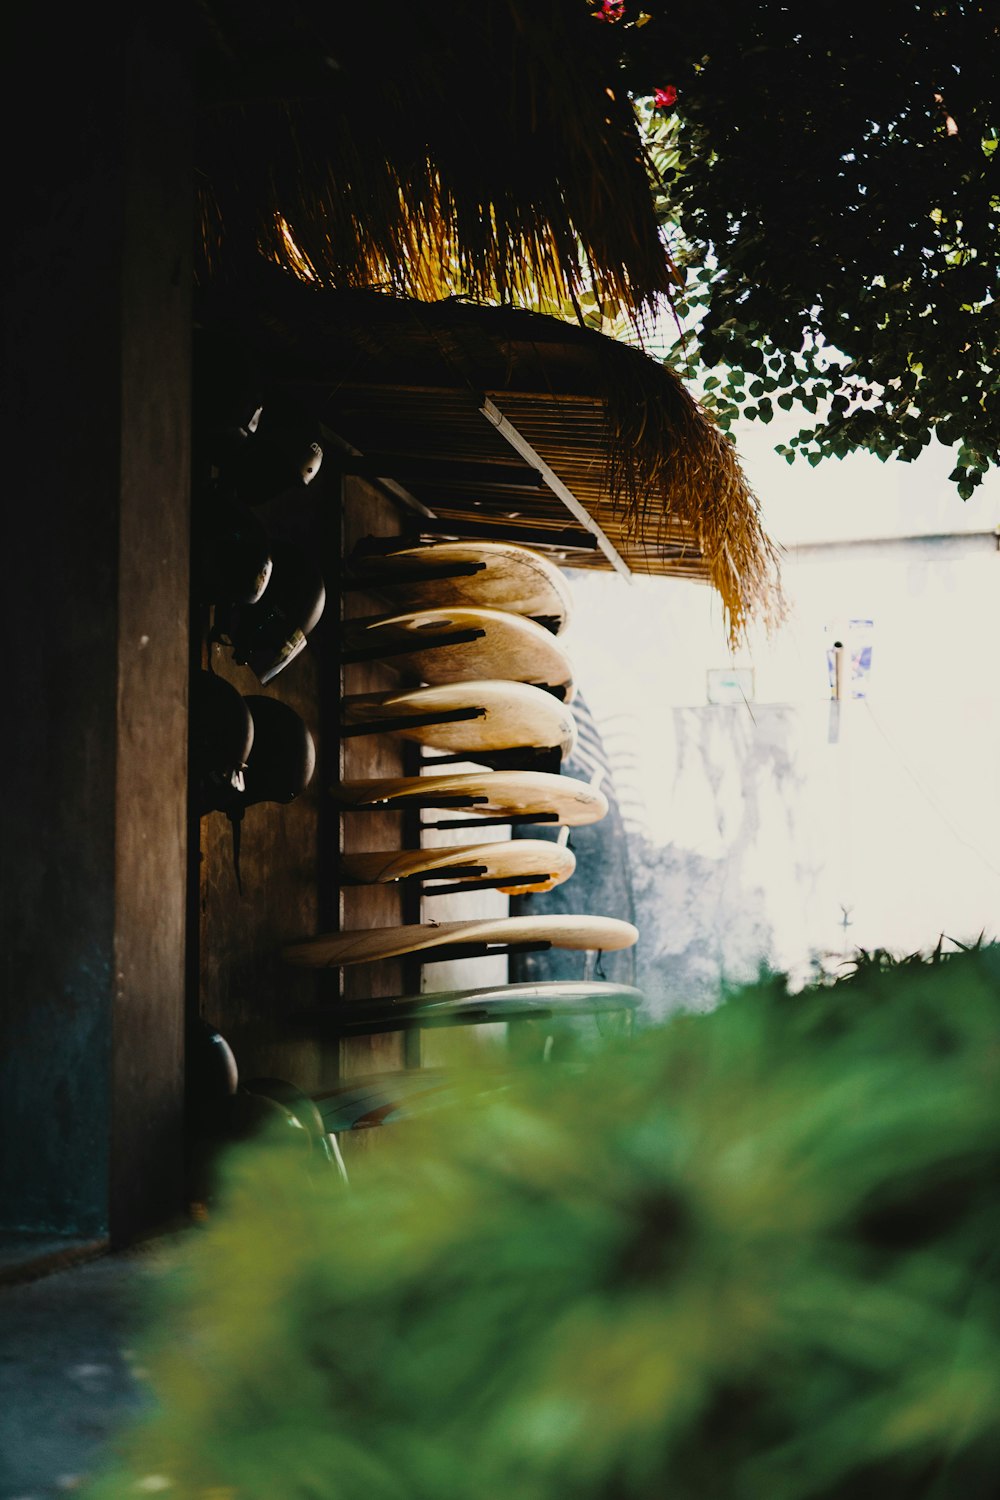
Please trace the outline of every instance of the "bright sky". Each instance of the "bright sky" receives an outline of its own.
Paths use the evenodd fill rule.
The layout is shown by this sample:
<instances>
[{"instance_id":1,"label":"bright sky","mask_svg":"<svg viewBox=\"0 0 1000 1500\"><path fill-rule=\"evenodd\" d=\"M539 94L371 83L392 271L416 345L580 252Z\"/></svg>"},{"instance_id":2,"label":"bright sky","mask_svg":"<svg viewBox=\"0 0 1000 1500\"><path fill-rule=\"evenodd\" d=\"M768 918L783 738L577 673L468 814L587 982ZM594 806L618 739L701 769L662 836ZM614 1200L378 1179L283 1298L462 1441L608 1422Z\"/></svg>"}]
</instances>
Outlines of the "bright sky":
<instances>
[{"instance_id":1,"label":"bright sky","mask_svg":"<svg viewBox=\"0 0 1000 1500\"><path fill-rule=\"evenodd\" d=\"M1000 522L1000 474L993 469L970 501L962 501L947 477L956 463L954 451L933 441L915 463L881 462L870 454L855 454L841 460L827 460L812 468L801 458L790 465L773 451L775 443L786 442L810 418L804 412L800 418L791 414L766 426L758 423L742 423L735 437L747 472L760 499L768 532L780 544L850 538L990 530Z\"/></svg>"}]
</instances>

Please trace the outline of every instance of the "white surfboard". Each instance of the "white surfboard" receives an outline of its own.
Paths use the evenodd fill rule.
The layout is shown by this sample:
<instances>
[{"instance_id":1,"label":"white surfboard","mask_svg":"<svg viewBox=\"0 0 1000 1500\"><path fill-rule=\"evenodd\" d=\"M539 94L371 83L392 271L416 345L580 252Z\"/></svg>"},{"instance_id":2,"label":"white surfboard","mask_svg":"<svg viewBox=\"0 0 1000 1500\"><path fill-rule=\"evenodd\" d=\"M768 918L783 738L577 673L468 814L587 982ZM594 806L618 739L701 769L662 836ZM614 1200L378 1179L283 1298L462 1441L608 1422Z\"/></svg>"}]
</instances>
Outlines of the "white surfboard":
<instances>
[{"instance_id":1,"label":"white surfboard","mask_svg":"<svg viewBox=\"0 0 1000 1500\"><path fill-rule=\"evenodd\" d=\"M473 681L385 693L349 695L342 702L342 720L347 727L371 726L371 732L379 732L382 726L417 742L452 752L468 752L473 760L476 752L520 748L552 749L567 757L576 744L576 722L570 709L544 689L513 681ZM447 715L476 714L447 722ZM423 723L438 717L446 722Z\"/></svg>"},{"instance_id":2,"label":"white surfboard","mask_svg":"<svg viewBox=\"0 0 1000 1500\"><path fill-rule=\"evenodd\" d=\"M607 981L541 981L453 991L433 992L324 1006L311 1017L320 1035L370 1034L378 1031L446 1026L548 1021L573 1017L633 1013L644 1001L643 993L634 987Z\"/></svg>"},{"instance_id":3,"label":"white surfboard","mask_svg":"<svg viewBox=\"0 0 1000 1500\"><path fill-rule=\"evenodd\" d=\"M339 805L346 810L396 810L408 807L457 808L473 817L515 816L523 819L537 814L569 827L593 823L607 815L609 804L602 792L575 778L546 772L523 771L484 771L409 777L361 779L340 782L331 790Z\"/></svg>"},{"instance_id":4,"label":"white surfboard","mask_svg":"<svg viewBox=\"0 0 1000 1500\"><path fill-rule=\"evenodd\" d=\"M465 605L505 609L542 621L553 633L560 633L569 621L572 606L569 588L558 568L539 552L511 543L487 542L445 542L420 546L402 546L393 552L359 555L352 560L358 574L373 581L373 586L403 610ZM471 566L475 571L462 573Z\"/></svg>"},{"instance_id":5,"label":"white surfboard","mask_svg":"<svg viewBox=\"0 0 1000 1500\"><path fill-rule=\"evenodd\" d=\"M293 965L318 968L348 965L420 953L426 955L425 961L432 961L434 949L469 945L478 947L524 943L546 943L562 949L609 951L632 947L638 939L638 930L630 923L610 917L579 915L532 916L487 918L478 920L416 924L324 934L286 945L283 951L286 961Z\"/></svg>"},{"instance_id":6,"label":"white surfboard","mask_svg":"<svg viewBox=\"0 0 1000 1500\"><path fill-rule=\"evenodd\" d=\"M518 883L498 886L500 892L522 894L547 891L571 877L576 867L576 857L568 846L541 839L509 839L481 843L397 851L376 851L346 854L341 857L341 874L345 879L363 884L386 883L421 876L470 882L511 880ZM533 876L541 877L526 883L522 877Z\"/></svg>"},{"instance_id":7,"label":"white surfboard","mask_svg":"<svg viewBox=\"0 0 1000 1500\"><path fill-rule=\"evenodd\" d=\"M566 703L572 699L574 688L571 662L553 634L530 618L505 610L481 607L425 608L361 621L345 621L343 641L348 651L363 653L366 659L379 652L397 670L430 684L454 683L474 679L499 679L528 683L555 693ZM435 642L423 648L422 642Z\"/></svg>"}]
</instances>

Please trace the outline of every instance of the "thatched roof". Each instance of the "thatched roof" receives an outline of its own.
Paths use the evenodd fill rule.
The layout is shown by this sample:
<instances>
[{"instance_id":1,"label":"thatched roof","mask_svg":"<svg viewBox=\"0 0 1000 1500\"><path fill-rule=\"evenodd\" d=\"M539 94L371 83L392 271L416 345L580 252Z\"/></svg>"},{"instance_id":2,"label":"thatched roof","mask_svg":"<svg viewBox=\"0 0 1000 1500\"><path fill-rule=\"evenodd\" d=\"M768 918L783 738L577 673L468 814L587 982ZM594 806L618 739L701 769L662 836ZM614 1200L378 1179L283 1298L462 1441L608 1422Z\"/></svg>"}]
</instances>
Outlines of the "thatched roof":
<instances>
[{"instance_id":1,"label":"thatched roof","mask_svg":"<svg viewBox=\"0 0 1000 1500\"><path fill-rule=\"evenodd\" d=\"M617 80L614 38L581 0L451 0L445 5L382 6L313 0L199 0L197 33L199 110L197 160L204 274L237 274L260 254L335 288L376 287L431 300L450 290L503 301L532 301L539 292L565 300L593 281L601 299L638 311L669 289L671 270L657 230L643 156L629 100Z\"/></svg>"},{"instance_id":2,"label":"thatched roof","mask_svg":"<svg viewBox=\"0 0 1000 1500\"><path fill-rule=\"evenodd\" d=\"M750 616L766 614L777 598L776 556L761 527L759 509L731 444L672 372L643 353L591 330L535 313L449 301L427 304L376 293L321 291L274 272L272 284L249 301L213 295L204 311L207 322L249 341L272 379L292 390L356 457L346 467L401 483L429 514L417 527L432 535L513 537L553 548L559 560L570 567L607 567L608 558L540 473L547 466L603 531L611 547L634 572L697 578L713 584L723 600L732 639L738 639ZM535 455L517 453L488 417L491 408L502 413Z\"/></svg>"}]
</instances>

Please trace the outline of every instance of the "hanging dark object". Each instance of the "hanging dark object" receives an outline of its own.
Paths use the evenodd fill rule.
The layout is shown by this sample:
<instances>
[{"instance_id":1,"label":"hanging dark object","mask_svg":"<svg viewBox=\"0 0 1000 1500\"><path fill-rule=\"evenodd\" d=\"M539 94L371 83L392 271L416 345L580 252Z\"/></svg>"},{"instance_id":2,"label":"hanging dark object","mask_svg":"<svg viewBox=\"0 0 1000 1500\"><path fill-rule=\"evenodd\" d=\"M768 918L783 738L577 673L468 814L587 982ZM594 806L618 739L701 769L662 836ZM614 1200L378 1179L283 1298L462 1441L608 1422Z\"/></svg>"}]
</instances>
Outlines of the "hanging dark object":
<instances>
[{"instance_id":1,"label":"hanging dark object","mask_svg":"<svg viewBox=\"0 0 1000 1500\"><path fill-rule=\"evenodd\" d=\"M230 811L238 806L244 791L244 772L254 740L254 722L246 702L236 688L224 679L202 670L191 681L190 717L191 727L189 773L197 805L199 816L214 810Z\"/></svg>"},{"instance_id":2,"label":"hanging dark object","mask_svg":"<svg viewBox=\"0 0 1000 1500\"><path fill-rule=\"evenodd\" d=\"M302 489L311 483L319 472L323 457L318 426L309 417L269 397L252 441L235 447L223 472L224 481L239 499L249 505L262 504L288 492Z\"/></svg>"},{"instance_id":3,"label":"hanging dark object","mask_svg":"<svg viewBox=\"0 0 1000 1500\"><path fill-rule=\"evenodd\" d=\"M244 348L218 334L199 329L195 332L192 368L193 399L192 404L195 467L223 463L255 434L263 412L263 384L255 365Z\"/></svg>"},{"instance_id":4,"label":"hanging dark object","mask_svg":"<svg viewBox=\"0 0 1000 1500\"><path fill-rule=\"evenodd\" d=\"M200 1018L188 1025L185 1046L186 1092L190 1125L195 1134L206 1134L219 1130L230 1100L236 1093L239 1085L238 1067L232 1049L224 1036L209 1022Z\"/></svg>"},{"instance_id":5,"label":"hanging dark object","mask_svg":"<svg viewBox=\"0 0 1000 1500\"><path fill-rule=\"evenodd\" d=\"M271 543L273 570L265 592L259 602L238 605L217 620L217 634L232 645L235 662L249 666L265 686L304 649L308 634L320 620L325 604L325 586L318 568L303 548L289 541L275 540Z\"/></svg>"},{"instance_id":6,"label":"hanging dark object","mask_svg":"<svg viewBox=\"0 0 1000 1500\"><path fill-rule=\"evenodd\" d=\"M287 705L278 700L260 695L251 695L244 700L253 718L254 740L244 775L244 788L240 801L241 809L266 801L287 804L296 798L308 785L315 769L316 753L312 735L299 715Z\"/></svg>"},{"instance_id":7,"label":"hanging dark object","mask_svg":"<svg viewBox=\"0 0 1000 1500\"><path fill-rule=\"evenodd\" d=\"M347 1177L339 1151L328 1133L316 1101L296 1086L282 1079L265 1077L252 1079L245 1086L247 1093L273 1101L291 1114L308 1134L314 1151L323 1161L336 1169L346 1183Z\"/></svg>"},{"instance_id":8,"label":"hanging dark object","mask_svg":"<svg viewBox=\"0 0 1000 1500\"><path fill-rule=\"evenodd\" d=\"M304 1155L312 1150L313 1142L308 1132L294 1112L278 1101L262 1094L250 1092L241 1088L227 1103L225 1118L225 1136L230 1143L250 1141L264 1132L269 1132L271 1140Z\"/></svg>"},{"instance_id":9,"label":"hanging dark object","mask_svg":"<svg viewBox=\"0 0 1000 1500\"><path fill-rule=\"evenodd\" d=\"M234 499L228 498L213 485L196 493L192 509L192 589L199 602L213 605L255 604L263 595L271 576L272 560L267 532L257 516Z\"/></svg>"},{"instance_id":10,"label":"hanging dark object","mask_svg":"<svg viewBox=\"0 0 1000 1500\"><path fill-rule=\"evenodd\" d=\"M305 723L293 709L278 700L259 695L242 698L235 694L252 726L252 740L238 781L218 790L210 807L225 811L231 825L234 870L239 892L242 896L240 861L243 817L247 808L263 802L290 803L308 786L316 765L315 743Z\"/></svg>"}]
</instances>

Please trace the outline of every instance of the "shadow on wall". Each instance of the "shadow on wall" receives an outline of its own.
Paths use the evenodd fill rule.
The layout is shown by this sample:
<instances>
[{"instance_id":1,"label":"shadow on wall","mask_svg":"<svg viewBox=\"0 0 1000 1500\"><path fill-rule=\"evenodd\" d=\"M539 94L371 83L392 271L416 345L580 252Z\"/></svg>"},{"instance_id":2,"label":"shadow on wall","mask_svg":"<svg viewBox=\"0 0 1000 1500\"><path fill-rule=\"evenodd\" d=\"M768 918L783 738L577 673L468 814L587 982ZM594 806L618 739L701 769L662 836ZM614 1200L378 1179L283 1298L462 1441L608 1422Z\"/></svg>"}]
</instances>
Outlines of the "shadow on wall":
<instances>
[{"instance_id":1,"label":"shadow on wall","mask_svg":"<svg viewBox=\"0 0 1000 1500\"><path fill-rule=\"evenodd\" d=\"M674 844L658 848L640 834L632 833L630 838L637 926L640 931L636 983L646 997L643 1018L656 1021L680 1010L708 1011L717 1003L723 985L753 978L767 961L773 946L773 929L768 919L765 891L744 889L728 857L710 858Z\"/></svg>"},{"instance_id":2,"label":"shadow on wall","mask_svg":"<svg viewBox=\"0 0 1000 1500\"><path fill-rule=\"evenodd\" d=\"M572 878L550 891L510 898L511 915L579 914L608 916L635 923L629 840L616 794L611 766L590 710L579 692L571 705L578 729L578 744L561 769L567 775L588 782L600 771L600 788L609 802L609 813L597 823L570 829L569 845L578 860ZM553 949L544 952L512 954L509 971L511 982L606 979L629 985L636 984L636 950L632 948L602 954L596 958L590 952ZM559 830L532 825L514 831L514 836L557 840Z\"/></svg>"},{"instance_id":3,"label":"shadow on wall","mask_svg":"<svg viewBox=\"0 0 1000 1500\"><path fill-rule=\"evenodd\" d=\"M802 724L796 709L783 705L708 705L674 710L672 764L664 767L663 784L670 798L670 822L678 836L666 845L657 844L639 827L629 826L629 842L636 920L641 933L636 984L646 993L650 1019L658 1019L679 1009L704 1010L714 1006L724 985L751 981L763 967L810 970L817 949L816 914L822 907L820 889L827 862L827 829L817 825L813 803L805 794L809 771L801 753Z\"/></svg>"},{"instance_id":4,"label":"shadow on wall","mask_svg":"<svg viewBox=\"0 0 1000 1500\"><path fill-rule=\"evenodd\" d=\"M843 820L826 733L826 704L806 712L789 705L707 705L673 709L662 739L662 773L643 789L645 803L658 796L657 816L623 815L615 792L613 771L586 705L573 704L580 721L580 743L564 770L588 780L602 757L611 811L604 820L571 833L578 868L570 881L550 892L511 900L512 913L601 913L635 922L640 934L637 948L603 956L596 976L591 955L567 951L516 955L511 960L512 980L607 978L637 985L648 999L642 1016L655 1021L679 1009L710 1010L724 986L746 983L765 968L787 971L794 985L813 976L835 941ZM674 836L663 843L650 830L666 827Z\"/></svg>"}]
</instances>

